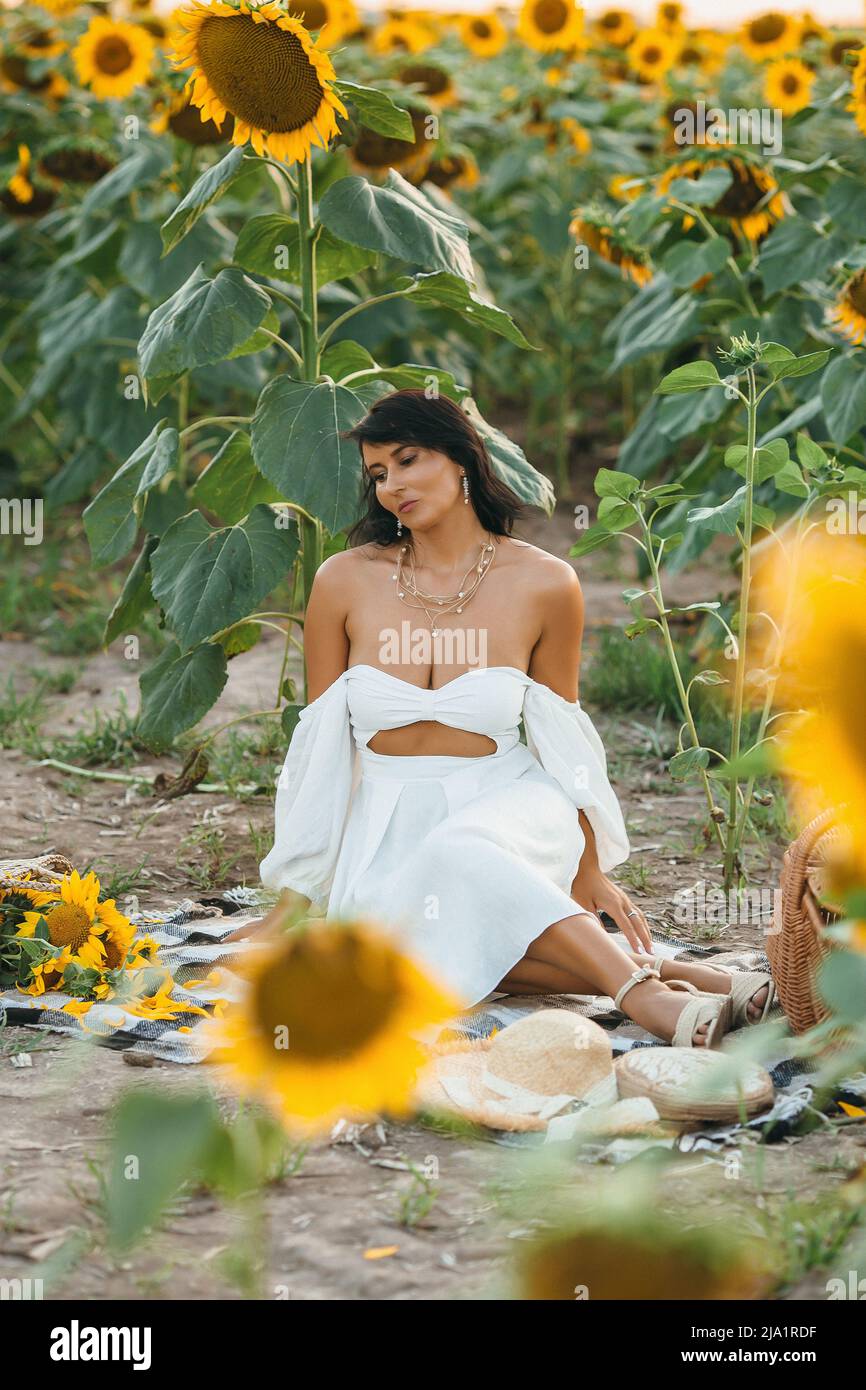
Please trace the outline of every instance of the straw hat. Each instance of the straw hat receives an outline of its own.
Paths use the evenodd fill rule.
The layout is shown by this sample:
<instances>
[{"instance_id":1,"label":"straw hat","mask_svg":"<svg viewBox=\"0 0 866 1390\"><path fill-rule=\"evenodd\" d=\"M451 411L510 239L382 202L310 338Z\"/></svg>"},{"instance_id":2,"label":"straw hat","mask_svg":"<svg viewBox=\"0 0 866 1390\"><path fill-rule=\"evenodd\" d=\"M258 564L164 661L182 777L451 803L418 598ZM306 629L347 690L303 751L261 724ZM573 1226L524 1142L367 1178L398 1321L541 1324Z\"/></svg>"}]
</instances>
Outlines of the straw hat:
<instances>
[{"instance_id":1,"label":"straw hat","mask_svg":"<svg viewBox=\"0 0 866 1390\"><path fill-rule=\"evenodd\" d=\"M772 1105L774 1097L773 1081L768 1072L756 1064L743 1062L733 1071L730 1058L712 1049L664 1047L632 1050L617 1059L615 1069L620 1097L649 1097L662 1118L683 1121L734 1121L739 1118L741 1099L747 1115L751 1116Z\"/></svg>"},{"instance_id":2,"label":"straw hat","mask_svg":"<svg viewBox=\"0 0 866 1390\"><path fill-rule=\"evenodd\" d=\"M433 1059L419 1074L415 1096L419 1108L453 1113L464 1119L495 1129L510 1131L545 1131L550 1118L578 1101L590 1106L616 1102L617 1095L611 1045L605 1031L590 1019L563 1009L539 1010L484 1039L433 1045Z\"/></svg>"}]
</instances>

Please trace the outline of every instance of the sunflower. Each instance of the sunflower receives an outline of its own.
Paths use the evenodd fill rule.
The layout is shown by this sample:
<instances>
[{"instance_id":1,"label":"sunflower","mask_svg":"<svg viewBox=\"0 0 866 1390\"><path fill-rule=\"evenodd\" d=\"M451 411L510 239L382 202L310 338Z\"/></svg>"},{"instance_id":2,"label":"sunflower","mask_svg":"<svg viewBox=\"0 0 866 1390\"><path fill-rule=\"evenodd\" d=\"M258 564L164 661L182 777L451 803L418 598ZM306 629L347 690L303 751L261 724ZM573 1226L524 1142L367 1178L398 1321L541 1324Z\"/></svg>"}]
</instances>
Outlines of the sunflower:
<instances>
[{"instance_id":1,"label":"sunflower","mask_svg":"<svg viewBox=\"0 0 866 1390\"><path fill-rule=\"evenodd\" d=\"M478 166L474 158L468 150L456 151L452 150L449 154L445 154L431 162L425 175L425 180L441 188L455 187L466 188L473 188L479 183L480 177Z\"/></svg>"},{"instance_id":2,"label":"sunflower","mask_svg":"<svg viewBox=\"0 0 866 1390\"><path fill-rule=\"evenodd\" d=\"M856 122L860 130L866 135L866 47L860 51L855 67L852 73L852 94L847 109L854 113Z\"/></svg>"},{"instance_id":3,"label":"sunflower","mask_svg":"<svg viewBox=\"0 0 866 1390\"><path fill-rule=\"evenodd\" d=\"M255 7L247 0L214 0L208 5L192 0L193 7L175 13L187 33L174 50L174 66L194 68L187 84L193 104L220 127L227 112L234 117L232 144L241 146L249 141L259 155L269 154L288 163L303 162L314 144L324 147L338 131L336 112L346 117L347 111L329 83L336 77L330 58L318 49L301 22L285 13L273 0Z\"/></svg>"},{"instance_id":4,"label":"sunflower","mask_svg":"<svg viewBox=\"0 0 866 1390\"><path fill-rule=\"evenodd\" d=\"M561 126L566 133L577 156L582 157L589 153L592 148L592 140L589 131L579 122L575 118L566 116L562 119Z\"/></svg>"},{"instance_id":5,"label":"sunflower","mask_svg":"<svg viewBox=\"0 0 866 1390\"><path fill-rule=\"evenodd\" d=\"M398 169L404 178L417 185L425 176L436 145L436 139L428 135L428 124L430 113L417 107L409 107L408 111L412 124L415 138L414 143L386 136L364 126L359 127L355 140L349 150L349 156L354 168L377 177L385 176L390 168Z\"/></svg>"},{"instance_id":6,"label":"sunflower","mask_svg":"<svg viewBox=\"0 0 866 1390\"><path fill-rule=\"evenodd\" d=\"M72 55L79 81L101 99L122 99L148 79L154 62L155 46L153 37L139 25L98 16L91 20L86 31L77 44Z\"/></svg>"},{"instance_id":7,"label":"sunflower","mask_svg":"<svg viewBox=\"0 0 866 1390\"><path fill-rule=\"evenodd\" d=\"M51 179L61 182L91 184L96 182L116 166L110 146L95 137L76 135L72 136L59 136L44 146L40 154L38 164L40 171Z\"/></svg>"},{"instance_id":8,"label":"sunflower","mask_svg":"<svg viewBox=\"0 0 866 1390\"><path fill-rule=\"evenodd\" d=\"M436 107L452 106L457 100L457 94L447 70L437 64L420 62L408 64L400 69L398 76L401 83L408 86L415 86L420 90L420 94L425 97Z\"/></svg>"},{"instance_id":9,"label":"sunflower","mask_svg":"<svg viewBox=\"0 0 866 1390\"><path fill-rule=\"evenodd\" d=\"M620 48L626 48L632 41L637 31L637 26L632 16L627 11L616 9L610 9L603 12L595 21L595 31L597 36L603 43Z\"/></svg>"},{"instance_id":10,"label":"sunflower","mask_svg":"<svg viewBox=\"0 0 866 1390\"><path fill-rule=\"evenodd\" d=\"M16 934L21 937L33 938L40 923L44 918L50 944L61 952L54 960L54 967L60 974L69 962L87 968L114 970L124 965L133 946L135 932L129 920L118 911L112 898L99 902L101 887L97 874L90 872L82 878L76 870L64 877L56 890L39 894L34 900L34 908L24 914L24 919Z\"/></svg>"},{"instance_id":11,"label":"sunflower","mask_svg":"<svg viewBox=\"0 0 866 1390\"><path fill-rule=\"evenodd\" d=\"M21 204L31 203L34 196L34 189L29 176L31 157L29 147L21 143L18 147L18 164L15 172L8 182L7 186L14 200Z\"/></svg>"},{"instance_id":12,"label":"sunflower","mask_svg":"<svg viewBox=\"0 0 866 1390\"><path fill-rule=\"evenodd\" d=\"M45 59L58 56L66 50L67 44L53 28L38 25L34 25L29 27L22 33L17 45L24 54L35 59Z\"/></svg>"},{"instance_id":13,"label":"sunflower","mask_svg":"<svg viewBox=\"0 0 866 1390\"><path fill-rule=\"evenodd\" d=\"M634 174L616 174L610 179L607 186L607 190L611 197L623 202L633 201L643 194L645 181L641 176Z\"/></svg>"},{"instance_id":14,"label":"sunflower","mask_svg":"<svg viewBox=\"0 0 866 1390\"><path fill-rule=\"evenodd\" d=\"M734 230L753 243L761 239L786 213L785 200L770 172L761 166L733 155L726 158L702 160L692 159L672 166L661 175L657 183L657 192L663 195L677 178L697 179L706 169L725 166L733 175L733 181L715 204L706 209L709 214L726 220ZM685 230L693 224L693 218L686 216L683 224Z\"/></svg>"},{"instance_id":15,"label":"sunflower","mask_svg":"<svg viewBox=\"0 0 866 1390\"><path fill-rule=\"evenodd\" d=\"M783 115L791 116L808 106L816 74L800 60L795 58L787 58L770 63L766 69L764 90L767 103L772 107L781 110Z\"/></svg>"},{"instance_id":16,"label":"sunflower","mask_svg":"<svg viewBox=\"0 0 866 1390\"><path fill-rule=\"evenodd\" d=\"M318 42L324 47L331 47L343 37L343 28L342 21L344 13L343 7L332 0L290 0L288 7L291 11L292 15L300 19L306 29L312 33L318 33Z\"/></svg>"},{"instance_id":17,"label":"sunflower","mask_svg":"<svg viewBox=\"0 0 866 1390\"><path fill-rule=\"evenodd\" d=\"M665 0L657 6L655 27L665 32L681 34L685 27L683 21L684 5L676 2L676 0Z\"/></svg>"},{"instance_id":18,"label":"sunflower","mask_svg":"<svg viewBox=\"0 0 866 1390\"><path fill-rule=\"evenodd\" d=\"M517 33L529 47L539 52L564 51L581 44L583 39L583 12L570 0L524 0L518 19Z\"/></svg>"},{"instance_id":19,"label":"sunflower","mask_svg":"<svg viewBox=\"0 0 866 1390\"><path fill-rule=\"evenodd\" d=\"M156 104L154 117L149 126L156 134L162 134L169 130L180 139L193 146L213 145L223 143L230 138L234 127L234 118L228 113L220 126L210 118L203 115L202 111L191 102L187 90L171 94L170 100L162 99Z\"/></svg>"},{"instance_id":20,"label":"sunflower","mask_svg":"<svg viewBox=\"0 0 866 1390\"><path fill-rule=\"evenodd\" d=\"M170 973L164 970L144 970L137 978L133 995L123 998L122 1007L129 1013L137 1017L154 1020L171 1020L188 1013L196 1014L208 1019L212 1017L208 1010L187 1000L173 998L175 982Z\"/></svg>"},{"instance_id":21,"label":"sunflower","mask_svg":"<svg viewBox=\"0 0 866 1390\"><path fill-rule=\"evenodd\" d=\"M369 1118L380 1113L410 1114L418 1070L428 1059L417 1034L458 1013L462 1002L431 980L386 937L367 922L317 921L298 924L266 947L262 946L248 967L245 998L206 1030L216 1043L218 1061L224 1061L239 1088L269 1104L289 1126L310 1132L327 1130L337 1117ZM275 923L282 921L286 912L279 904L273 914Z\"/></svg>"},{"instance_id":22,"label":"sunflower","mask_svg":"<svg viewBox=\"0 0 866 1390\"><path fill-rule=\"evenodd\" d=\"M0 57L0 85L11 91L26 91L53 100L57 100L64 96L69 88L69 82L57 71L45 72L39 67L34 74L27 58L21 54L5 51Z\"/></svg>"},{"instance_id":23,"label":"sunflower","mask_svg":"<svg viewBox=\"0 0 866 1390\"><path fill-rule=\"evenodd\" d=\"M401 51L416 55L422 52L435 42L435 33L427 26L408 16L388 20L374 31L372 38L372 47L374 52L384 54Z\"/></svg>"},{"instance_id":24,"label":"sunflower","mask_svg":"<svg viewBox=\"0 0 866 1390\"><path fill-rule=\"evenodd\" d=\"M855 345L862 345L866 332L866 270L860 269L847 282L836 301L829 315L830 320L841 335Z\"/></svg>"},{"instance_id":25,"label":"sunflower","mask_svg":"<svg viewBox=\"0 0 866 1390\"><path fill-rule=\"evenodd\" d=\"M666 74L677 60L681 45L681 41L678 36L658 29L648 29L640 32L628 47L627 54L629 65L645 81L656 82Z\"/></svg>"},{"instance_id":26,"label":"sunflower","mask_svg":"<svg viewBox=\"0 0 866 1390\"><path fill-rule=\"evenodd\" d=\"M829 46L827 55L830 62L838 66L847 66L846 57L847 53L859 51L863 46L863 40L858 37L848 35L834 40Z\"/></svg>"},{"instance_id":27,"label":"sunflower","mask_svg":"<svg viewBox=\"0 0 866 1390\"><path fill-rule=\"evenodd\" d=\"M508 31L496 12L491 12L483 14L461 16L458 21L458 32L463 43L475 56L490 57L497 55L505 47L508 40Z\"/></svg>"},{"instance_id":28,"label":"sunflower","mask_svg":"<svg viewBox=\"0 0 866 1390\"><path fill-rule=\"evenodd\" d=\"M756 17L746 23L739 33L739 43L744 52L755 61L777 58L796 51L800 36L800 24L794 17L780 12L770 11Z\"/></svg>"},{"instance_id":29,"label":"sunflower","mask_svg":"<svg viewBox=\"0 0 866 1390\"><path fill-rule=\"evenodd\" d=\"M652 278L653 273L648 256L644 249L631 242L619 228L615 228L606 214L592 207L576 209L569 225L569 232L578 244L586 246L610 264L619 268L623 277L630 279L639 286L647 284Z\"/></svg>"},{"instance_id":30,"label":"sunflower","mask_svg":"<svg viewBox=\"0 0 866 1390\"><path fill-rule=\"evenodd\" d=\"M806 710L806 715L790 719L780 737L780 760L803 815L831 806L845 807L843 822L849 833L861 883L866 875L866 745L862 710L866 701L866 543L863 538L830 532L828 528L814 527L804 533L799 543L787 542L757 571L753 611L767 612L784 631L776 697L783 707Z\"/></svg>"}]
</instances>

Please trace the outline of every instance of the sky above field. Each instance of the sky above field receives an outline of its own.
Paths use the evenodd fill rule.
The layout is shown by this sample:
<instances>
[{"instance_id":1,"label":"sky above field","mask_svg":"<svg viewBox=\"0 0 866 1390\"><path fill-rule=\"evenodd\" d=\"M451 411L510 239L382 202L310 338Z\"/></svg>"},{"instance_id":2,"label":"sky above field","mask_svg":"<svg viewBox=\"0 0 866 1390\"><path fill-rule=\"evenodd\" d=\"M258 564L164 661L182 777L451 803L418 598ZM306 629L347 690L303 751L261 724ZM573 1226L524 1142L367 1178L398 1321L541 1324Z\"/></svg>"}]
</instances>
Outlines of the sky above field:
<instances>
[{"instance_id":1,"label":"sky above field","mask_svg":"<svg viewBox=\"0 0 866 1390\"><path fill-rule=\"evenodd\" d=\"M866 21L866 0L811 0L765 0L696 0L689 0L686 6L686 19L691 26L735 27L744 19L768 9L797 13L810 9L814 16L826 24L863 26ZM416 4L401 4L399 0L387 0L387 8L422 8L469 12L499 7L496 0L416 0ZM656 6L653 0L642 3L618 0L619 4L648 23L652 19ZM587 0L584 7L588 15L599 13L610 5L614 0ZM363 12L375 12L386 8L386 0L376 4L373 0L357 0ZM179 0L156 0L154 8L167 11L175 7ZM518 8L518 0L508 5L507 0L503 8Z\"/></svg>"},{"instance_id":2,"label":"sky above field","mask_svg":"<svg viewBox=\"0 0 866 1390\"><path fill-rule=\"evenodd\" d=\"M805 0L768 0L764 3L753 0L690 0L686 5L686 22L693 26L711 25L723 28L733 27L744 19L770 9L794 13L809 10L825 24L853 24L861 26L866 22L866 0L815 0L810 4ZM461 0L455 5L454 0L417 0L416 8L474 11L491 9L491 0ZM616 0L619 6L649 22L655 13L656 5L653 0L646 3L630 3ZM583 7L589 16L599 13L613 4L615 0L587 0ZM374 11L386 6L370 3L360 7ZM509 5L506 0L505 8L517 8L518 0ZM400 4L400 0L394 0L394 8Z\"/></svg>"}]
</instances>

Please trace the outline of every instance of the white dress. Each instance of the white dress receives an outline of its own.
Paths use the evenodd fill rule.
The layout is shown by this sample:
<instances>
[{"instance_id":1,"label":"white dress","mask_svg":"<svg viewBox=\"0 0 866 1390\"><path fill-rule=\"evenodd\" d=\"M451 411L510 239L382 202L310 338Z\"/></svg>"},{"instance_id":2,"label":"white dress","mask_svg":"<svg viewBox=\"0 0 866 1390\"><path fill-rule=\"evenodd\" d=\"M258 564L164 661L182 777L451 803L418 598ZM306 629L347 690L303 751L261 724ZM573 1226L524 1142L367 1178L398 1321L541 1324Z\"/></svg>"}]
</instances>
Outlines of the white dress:
<instances>
[{"instance_id":1,"label":"white dress","mask_svg":"<svg viewBox=\"0 0 866 1390\"><path fill-rule=\"evenodd\" d=\"M375 666L352 665L300 714L279 780L275 808L275 845L259 867L263 884L274 889L292 888L324 908L327 919L364 917L397 936L403 949L470 1006L488 997L549 925L584 910L569 894L585 845L577 810L585 811L594 833L602 872L627 859L630 849L620 805L609 782L603 743L579 701L570 702L515 667L472 668L436 690L421 688ZM481 757L379 755L365 746L377 731L429 720L493 738L498 751ZM521 715L527 743L518 739Z\"/></svg>"}]
</instances>

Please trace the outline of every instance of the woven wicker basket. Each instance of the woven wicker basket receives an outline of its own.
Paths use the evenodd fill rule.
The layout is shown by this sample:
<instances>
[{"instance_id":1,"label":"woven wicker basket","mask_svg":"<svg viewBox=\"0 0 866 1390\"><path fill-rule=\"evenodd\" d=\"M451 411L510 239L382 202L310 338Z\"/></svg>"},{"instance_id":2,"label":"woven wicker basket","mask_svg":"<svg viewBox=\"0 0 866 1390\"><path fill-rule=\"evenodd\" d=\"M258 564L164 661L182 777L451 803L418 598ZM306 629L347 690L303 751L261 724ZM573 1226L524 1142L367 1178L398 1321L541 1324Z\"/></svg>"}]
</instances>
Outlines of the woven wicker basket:
<instances>
[{"instance_id":1,"label":"woven wicker basket","mask_svg":"<svg viewBox=\"0 0 866 1390\"><path fill-rule=\"evenodd\" d=\"M51 853L42 856L24 860L0 859L0 891L13 891L25 881L28 888L36 889L47 892L56 888L64 876L73 873L73 865L66 857L58 853Z\"/></svg>"},{"instance_id":2,"label":"woven wicker basket","mask_svg":"<svg viewBox=\"0 0 866 1390\"><path fill-rule=\"evenodd\" d=\"M836 944L823 933L823 928L837 920L840 914L828 908L826 894L822 893L828 852L840 834L834 810L821 814L807 825L785 853L781 877L781 892L771 932L766 937L766 950L772 974L785 1013L794 1033L800 1034L826 1019L827 1011L818 995L815 983L818 966Z\"/></svg>"}]
</instances>

